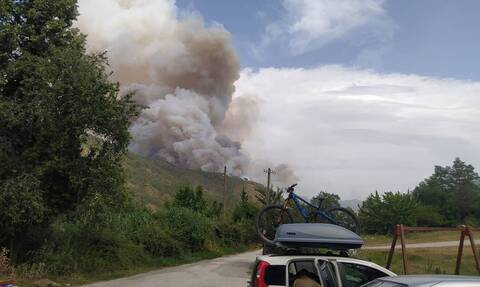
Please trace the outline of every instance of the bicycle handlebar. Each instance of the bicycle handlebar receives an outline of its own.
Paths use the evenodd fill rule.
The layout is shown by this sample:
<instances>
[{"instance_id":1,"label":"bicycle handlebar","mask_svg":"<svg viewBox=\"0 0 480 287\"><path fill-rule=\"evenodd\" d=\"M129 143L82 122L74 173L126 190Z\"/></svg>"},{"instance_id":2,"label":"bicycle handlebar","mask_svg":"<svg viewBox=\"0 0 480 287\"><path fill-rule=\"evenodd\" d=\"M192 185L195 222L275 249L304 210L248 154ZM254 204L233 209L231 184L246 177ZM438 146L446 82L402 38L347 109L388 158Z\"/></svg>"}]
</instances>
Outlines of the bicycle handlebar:
<instances>
[{"instance_id":1,"label":"bicycle handlebar","mask_svg":"<svg viewBox=\"0 0 480 287\"><path fill-rule=\"evenodd\" d=\"M289 187L288 187L286 192L289 193L293 191L294 191L294 187L297 186L297 183L294 184Z\"/></svg>"}]
</instances>

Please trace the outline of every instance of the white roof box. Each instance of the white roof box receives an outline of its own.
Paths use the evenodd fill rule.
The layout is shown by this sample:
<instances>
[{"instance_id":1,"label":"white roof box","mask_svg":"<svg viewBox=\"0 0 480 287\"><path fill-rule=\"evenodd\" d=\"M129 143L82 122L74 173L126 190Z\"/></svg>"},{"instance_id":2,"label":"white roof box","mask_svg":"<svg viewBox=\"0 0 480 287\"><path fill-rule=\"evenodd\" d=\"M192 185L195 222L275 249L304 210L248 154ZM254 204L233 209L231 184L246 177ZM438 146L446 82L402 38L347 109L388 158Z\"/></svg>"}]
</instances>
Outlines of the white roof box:
<instances>
[{"instance_id":1,"label":"white roof box","mask_svg":"<svg viewBox=\"0 0 480 287\"><path fill-rule=\"evenodd\" d=\"M281 247L300 248L300 247L325 248L338 250L355 249L360 248L364 243L361 237L355 233L343 227L336 225L320 223L296 223L294 224L285 224L278 226L276 233L275 240L276 244Z\"/></svg>"}]
</instances>

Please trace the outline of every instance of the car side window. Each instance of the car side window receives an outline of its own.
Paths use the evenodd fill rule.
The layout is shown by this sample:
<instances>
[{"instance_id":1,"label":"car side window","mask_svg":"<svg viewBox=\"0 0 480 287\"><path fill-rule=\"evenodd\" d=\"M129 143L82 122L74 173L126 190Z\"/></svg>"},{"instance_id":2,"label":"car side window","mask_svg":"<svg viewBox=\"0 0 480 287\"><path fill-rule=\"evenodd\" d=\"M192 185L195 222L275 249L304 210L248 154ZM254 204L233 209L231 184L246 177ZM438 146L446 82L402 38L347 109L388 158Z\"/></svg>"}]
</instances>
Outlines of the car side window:
<instances>
[{"instance_id":1,"label":"car side window","mask_svg":"<svg viewBox=\"0 0 480 287\"><path fill-rule=\"evenodd\" d=\"M314 260L311 260L303 260L293 261L289 263L288 270L289 274L288 279L288 287L294 287L303 286L306 284L311 284L307 286L316 286L321 287L320 279L316 270Z\"/></svg>"},{"instance_id":2,"label":"car side window","mask_svg":"<svg viewBox=\"0 0 480 287\"><path fill-rule=\"evenodd\" d=\"M358 287L371 281L377 278L382 277L388 276L388 274L374 268L369 267L364 265L351 263L342 262L338 262L338 265L344 287Z\"/></svg>"},{"instance_id":3,"label":"car side window","mask_svg":"<svg viewBox=\"0 0 480 287\"><path fill-rule=\"evenodd\" d=\"M318 266L319 272L323 286L324 287L337 287L337 278L334 265L330 262L326 261L318 261Z\"/></svg>"}]
</instances>

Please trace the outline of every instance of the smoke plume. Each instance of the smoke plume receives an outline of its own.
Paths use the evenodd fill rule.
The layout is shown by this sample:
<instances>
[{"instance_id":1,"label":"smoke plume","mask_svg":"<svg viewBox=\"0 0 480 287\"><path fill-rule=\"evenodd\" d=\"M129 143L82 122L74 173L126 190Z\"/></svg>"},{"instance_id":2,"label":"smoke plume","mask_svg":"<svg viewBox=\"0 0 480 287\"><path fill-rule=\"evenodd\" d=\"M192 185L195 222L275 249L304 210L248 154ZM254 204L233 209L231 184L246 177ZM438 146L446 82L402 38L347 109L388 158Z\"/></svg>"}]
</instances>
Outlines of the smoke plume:
<instances>
[{"instance_id":1,"label":"smoke plume","mask_svg":"<svg viewBox=\"0 0 480 287\"><path fill-rule=\"evenodd\" d=\"M234 83L239 77L239 63L230 43L230 34L220 26L206 27L198 15L189 15L179 16L173 1L159 0L79 0L80 17L77 24L81 31L88 35L87 43L89 51L107 51L114 80L120 82L123 93L135 92L134 100L147 107L133 125L131 131L133 139L130 149L147 157L158 157L182 166L209 171L219 171L225 164L233 174L243 174L250 160L240 150L240 145L216 131L220 125L226 134L228 127L223 123L227 111L231 103L234 90Z\"/></svg>"},{"instance_id":2,"label":"smoke plume","mask_svg":"<svg viewBox=\"0 0 480 287\"><path fill-rule=\"evenodd\" d=\"M133 93L135 101L146 107L130 129L132 136L131 150L144 156L160 158L177 165L207 171L220 171L225 164L229 172L235 175L247 174L258 179L263 178L263 168L259 162L253 161L241 150L240 143L250 135L256 124L259 108L255 95L244 95L237 97L232 101L235 81L239 78L239 62L230 44L230 34L221 26L206 27L200 16L192 13L185 15L178 12L173 0L79 0L79 10L80 14L77 25L83 33L87 34L87 49L92 52L106 51L112 72L112 80L120 82L122 94ZM289 181L296 178L287 165L282 165L283 174Z\"/></svg>"}]
</instances>

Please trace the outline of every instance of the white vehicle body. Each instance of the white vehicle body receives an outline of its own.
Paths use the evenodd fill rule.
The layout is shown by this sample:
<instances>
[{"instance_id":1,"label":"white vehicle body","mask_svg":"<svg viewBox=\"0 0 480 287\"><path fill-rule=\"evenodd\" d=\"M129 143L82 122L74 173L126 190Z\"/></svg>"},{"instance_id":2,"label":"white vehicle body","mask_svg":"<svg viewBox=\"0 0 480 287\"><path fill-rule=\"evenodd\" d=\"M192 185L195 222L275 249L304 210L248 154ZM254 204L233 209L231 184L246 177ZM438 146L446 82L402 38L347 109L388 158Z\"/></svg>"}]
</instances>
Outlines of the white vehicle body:
<instances>
[{"instance_id":1,"label":"white vehicle body","mask_svg":"<svg viewBox=\"0 0 480 287\"><path fill-rule=\"evenodd\" d=\"M252 273L251 280L247 285L253 287L278 287L283 286L295 287L294 282L302 276L303 278L308 275L313 278L321 287L358 287L377 278L388 276L396 276L396 274L374 263L362 260L347 257L324 255L264 255L257 258Z\"/></svg>"}]
</instances>

